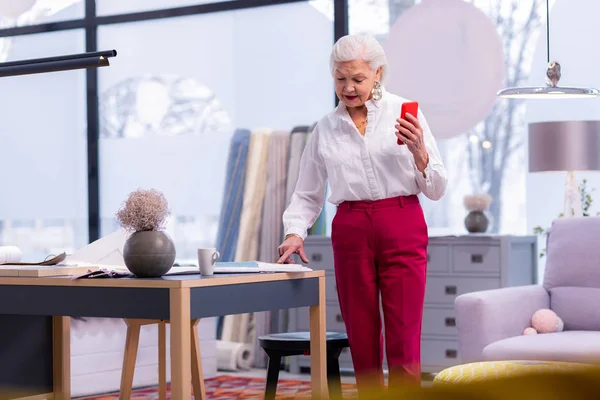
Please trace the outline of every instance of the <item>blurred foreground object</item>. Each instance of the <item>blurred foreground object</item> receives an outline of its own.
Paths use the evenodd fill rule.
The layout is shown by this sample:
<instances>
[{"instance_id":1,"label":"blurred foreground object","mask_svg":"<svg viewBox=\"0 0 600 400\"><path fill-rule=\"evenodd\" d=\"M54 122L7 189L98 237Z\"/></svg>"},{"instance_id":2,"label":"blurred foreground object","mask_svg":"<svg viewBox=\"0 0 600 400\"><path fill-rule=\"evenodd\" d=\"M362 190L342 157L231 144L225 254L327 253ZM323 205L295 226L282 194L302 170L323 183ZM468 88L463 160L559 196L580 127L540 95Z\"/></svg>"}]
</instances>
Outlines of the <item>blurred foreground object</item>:
<instances>
[{"instance_id":1,"label":"blurred foreground object","mask_svg":"<svg viewBox=\"0 0 600 400\"><path fill-rule=\"evenodd\" d=\"M556 369L552 370L548 369L544 372L538 372L534 370L509 377L495 377L493 373L484 380L474 381L470 383L436 384L430 388L421 388L407 387L403 389L390 391L386 393L374 393L361 398L361 400L390 400L394 399L411 400L507 400L554 400L597 399L600 392L600 370L599 366L580 364L582 368L573 368L569 371Z\"/></svg>"},{"instance_id":2,"label":"blurred foreground object","mask_svg":"<svg viewBox=\"0 0 600 400\"><path fill-rule=\"evenodd\" d=\"M488 362L477 362L450 367L437 374L434 380L434 385L464 383L470 383L493 380L535 374L557 372L576 372L589 370L595 367L594 365L581 363L559 362L547 361L492 361Z\"/></svg>"}]
</instances>

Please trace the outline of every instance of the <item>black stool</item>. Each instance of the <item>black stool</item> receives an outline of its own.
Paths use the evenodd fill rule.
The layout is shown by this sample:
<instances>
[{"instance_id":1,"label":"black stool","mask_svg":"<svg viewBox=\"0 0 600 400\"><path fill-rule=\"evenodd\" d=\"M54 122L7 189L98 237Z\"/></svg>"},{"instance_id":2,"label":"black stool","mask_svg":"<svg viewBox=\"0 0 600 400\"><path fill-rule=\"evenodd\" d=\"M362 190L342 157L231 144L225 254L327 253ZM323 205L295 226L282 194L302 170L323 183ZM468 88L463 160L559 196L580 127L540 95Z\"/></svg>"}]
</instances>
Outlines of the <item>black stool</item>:
<instances>
[{"instance_id":1,"label":"black stool","mask_svg":"<svg viewBox=\"0 0 600 400\"><path fill-rule=\"evenodd\" d=\"M281 361L282 357L297 355L310 355L310 336L309 332L294 332L288 333L271 334L259 337L259 343L269 357L267 376L264 400L271 400L275 399ZM339 363L338 359L343 349L349 346L347 335L344 333L337 333L327 332L326 337L327 361L327 373L330 399L342 399L341 381Z\"/></svg>"}]
</instances>

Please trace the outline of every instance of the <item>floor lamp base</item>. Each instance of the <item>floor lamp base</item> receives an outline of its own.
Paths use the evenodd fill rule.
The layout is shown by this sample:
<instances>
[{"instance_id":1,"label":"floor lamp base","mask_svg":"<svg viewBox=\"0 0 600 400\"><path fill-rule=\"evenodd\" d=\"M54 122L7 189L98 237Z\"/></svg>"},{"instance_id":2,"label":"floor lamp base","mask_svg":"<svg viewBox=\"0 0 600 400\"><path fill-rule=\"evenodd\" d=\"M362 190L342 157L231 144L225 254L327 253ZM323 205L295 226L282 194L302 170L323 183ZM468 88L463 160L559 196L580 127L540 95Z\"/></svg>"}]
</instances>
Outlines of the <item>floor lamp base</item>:
<instances>
[{"instance_id":1,"label":"floor lamp base","mask_svg":"<svg viewBox=\"0 0 600 400\"><path fill-rule=\"evenodd\" d=\"M579 190L579 186L572 171L568 171L565 186L564 208L563 215L565 217L582 217L583 215L581 198Z\"/></svg>"}]
</instances>

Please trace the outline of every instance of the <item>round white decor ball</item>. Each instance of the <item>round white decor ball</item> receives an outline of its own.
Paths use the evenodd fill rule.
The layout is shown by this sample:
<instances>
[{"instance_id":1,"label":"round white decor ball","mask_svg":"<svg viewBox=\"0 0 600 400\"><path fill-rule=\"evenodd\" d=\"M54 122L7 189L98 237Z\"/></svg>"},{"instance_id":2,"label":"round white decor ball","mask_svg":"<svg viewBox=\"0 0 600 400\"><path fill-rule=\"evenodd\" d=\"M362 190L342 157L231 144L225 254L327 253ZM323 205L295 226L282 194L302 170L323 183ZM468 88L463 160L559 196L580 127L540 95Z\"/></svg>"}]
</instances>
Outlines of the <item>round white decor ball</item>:
<instances>
[{"instance_id":1,"label":"round white decor ball","mask_svg":"<svg viewBox=\"0 0 600 400\"><path fill-rule=\"evenodd\" d=\"M404 12L393 25L384 44L389 66L389 82L385 85L389 91L398 95L418 102L427 119L433 134L438 139L452 138L467 132L487 117L497 99L496 92L502 88L505 74L505 57L501 38L494 23L482 10L463 0L424 0Z\"/></svg>"}]
</instances>

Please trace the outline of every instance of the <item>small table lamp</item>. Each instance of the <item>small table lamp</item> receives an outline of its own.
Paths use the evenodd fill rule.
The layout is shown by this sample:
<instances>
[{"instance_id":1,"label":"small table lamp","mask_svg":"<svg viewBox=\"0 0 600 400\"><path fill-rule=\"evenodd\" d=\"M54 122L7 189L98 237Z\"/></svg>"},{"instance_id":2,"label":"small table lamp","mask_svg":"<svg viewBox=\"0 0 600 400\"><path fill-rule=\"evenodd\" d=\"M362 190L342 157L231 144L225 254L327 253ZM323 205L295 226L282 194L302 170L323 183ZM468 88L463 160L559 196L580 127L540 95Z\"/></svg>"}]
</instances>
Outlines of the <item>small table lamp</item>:
<instances>
[{"instance_id":1,"label":"small table lamp","mask_svg":"<svg viewBox=\"0 0 600 400\"><path fill-rule=\"evenodd\" d=\"M553 121L551 122L541 122L529 124L529 172L567 171L567 178L565 188L564 217L582 216L582 206L579 192L579 188L574 176L574 171L600 171L600 121Z\"/></svg>"}]
</instances>

